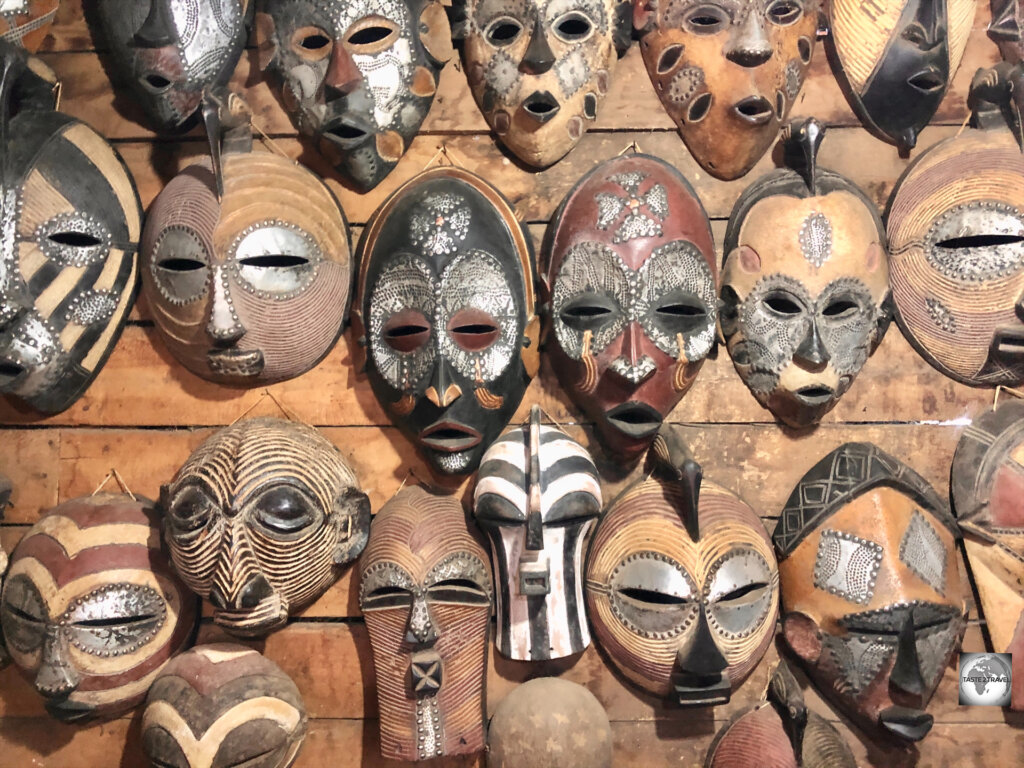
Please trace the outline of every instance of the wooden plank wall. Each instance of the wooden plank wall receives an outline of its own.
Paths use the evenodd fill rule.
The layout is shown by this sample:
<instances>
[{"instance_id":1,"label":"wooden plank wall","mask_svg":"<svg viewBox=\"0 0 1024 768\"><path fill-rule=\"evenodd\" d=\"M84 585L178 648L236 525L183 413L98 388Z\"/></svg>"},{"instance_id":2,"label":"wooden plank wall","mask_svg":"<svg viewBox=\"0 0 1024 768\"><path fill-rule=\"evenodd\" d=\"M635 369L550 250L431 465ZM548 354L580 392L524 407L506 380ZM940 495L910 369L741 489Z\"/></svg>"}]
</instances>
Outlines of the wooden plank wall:
<instances>
[{"instance_id":1,"label":"wooden plank wall","mask_svg":"<svg viewBox=\"0 0 1024 768\"><path fill-rule=\"evenodd\" d=\"M191 450L215 429L251 408L250 415L278 415L277 405L259 392L216 387L185 372L160 345L145 307L139 305L106 367L83 398L65 413L44 420L0 399L0 469L15 481L14 505L0 530L0 540L9 551L42 509L89 492L115 467L135 492L154 497ZM771 526L795 482L816 459L846 440L869 440L912 463L943 495L948 491L949 462L964 424L992 404L992 391L964 387L938 374L917 356L894 326L851 390L818 429L797 433L779 428L746 391L724 350L708 363L671 419L682 424L708 477L743 494ZM596 125L566 159L542 173L526 171L497 148L474 104L457 61L446 66L433 109L407 155L388 179L369 195L356 195L333 180L326 164L300 140L258 72L251 47L238 67L233 84L246 92L261 128L286 152L329 178L357 235L370 214L393 189L428 165L443 145L466 166L490 179L512 200L538 244L547 221L564 193L591 166L633 143L677 165L700 192L720 243L729 210L744 186L774 164L766 157L747 178L727 183L708 178L692 160L654 95L635 44L622 62ZM298 766L384 766L377 752L376 694L365 627L359 615L352 576L347 572L327 594L286 628L255 644L292 675L304 695L312 721ZM604 704L613 723L617 766L699 766L715 732L733 713L757 699L779 654L774 647L729 705L706 710L672 710L637 692L609 669L600 651L591 647L578 660L546 664L515 663L490 655L488 709L520 681L544 674L559 674L588 686ZM377 405L365 380L353 370L347 336L317 368L302 377L270 389L294 416L323 428L353 464L376 509L411 476L428 477L427 468ZM44 56L64 80L62 108L110 136L132 169L146 206L186 159L206 149L198 131L177 140L157 139L138 117L130 98L115 95L82 13L82 0L65 0ZM1024 717L991 708L957 706L956 672L950 667L931 706L937 725L921 746L903 749L873 741L840 717L808 687L808 702L845 732L861 766L1024 765ZM10 668L0 674L0 766L91 768L143 765L138 742L138 713L91 727L69 727L48 720L28 683ZM823 164L851 176L882 207L908 160L861 129L835 83L820 45L793 115L814 115L831 125L820 156ZM984 32L989 16L986 2L979 12L963 64L948 96L912 156L959 130L966 117L966 89L975 68L994 62L997 51ZM545 362L517 418L535 401L597 452L590 428L563 394ZM963 648L985 649L984 620L964 579L971 620ZM598 455L610 494L625 481L623 471ZM482 764L477 757L438 761L444 767ZM221 633L206 619L200 639L219 639Z\"/></svg>"}]
</instances>

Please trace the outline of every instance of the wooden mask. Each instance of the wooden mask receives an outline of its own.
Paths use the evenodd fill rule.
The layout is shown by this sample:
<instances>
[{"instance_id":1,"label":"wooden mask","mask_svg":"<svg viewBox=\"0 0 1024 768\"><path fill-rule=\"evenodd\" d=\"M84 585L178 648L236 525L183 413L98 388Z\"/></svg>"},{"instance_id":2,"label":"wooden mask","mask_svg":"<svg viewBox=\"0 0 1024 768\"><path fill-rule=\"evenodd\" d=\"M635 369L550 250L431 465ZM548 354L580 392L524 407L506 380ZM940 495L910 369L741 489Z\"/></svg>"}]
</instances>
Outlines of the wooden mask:
<instances>
[{"instance_id":1,"label":"wooden mask","mask_svg":"<svg viewBox=\"0 0 1024 768\"><path fill-rule=\"evenodd\" d=\"M176 568L190 588L213 603L215 622L237 636L260 636L283 625L289 616L314 601L337 579L340 567L356 558L367 542L370 512L368 497L359 489L355 475L338 450L313 427L278 419L265 418L242 421L217 431L192 453L170 484L161 488L161 507L165 517L165 536Z\"/></svg>"},{"instance_id":2,"label":"wooden mask","mask_svg":"<svg viewBox=\"0 0 1024 768\"><path fill-rule=\"evenodd\" d=\"M587 608L598 642L621 672L641 688L682 705L716 705L725 703L762 658L773 638L779 599L777 564L764 526L752 509L732 493L710 482L701 482L701 469L681 448L677 437L667 425L655 440L648 454L648 473L616 498L600 520L589 549L586 579Z\"/></svg>"},{"instance_id":3,"label":"wooden mask","mask_svg":"<svg viewBox=\"0 0 1024 768\"><path fill-rule=\"evenodd\" d=\"M981 414L963 433L954 456L951 472L952 497L959 525L964 534L964 544L992 644L997 652L1013 654L1011 708L1024 711L1024 401L1006 401L997 410Z\"/></svg>"},{"instance_id":4,"label":"wooden mask","mask_svg":"<svg viewBox=\"0 0 1024 768\"><path fill-rule=\"evenodd\" d=\"M549 230L546 288L551 341L548 345L553 367L570 396L596 424L602 441L611 453L633 461L649 446L660 426L691 385L715 341L717 272L709 220L694 190L676 169L658 158L637 154L615 157L598 165L575 185L558 209Z\"/></svg>"},{"instance_id":5,"label":"wooden mask","mask_svg":"<svg viewBox=\"0 0 1024 768\"><path fill-rule=\"evenodd\" d=\"M258 386L299 376L315 366L330 350L340 335L348 308L353 267L347 222L337 199L322 180L298 164L273 153L253 151L247 109L239 96L222 92L207 108L212 157L188 166L167 184L150 208L143 237L143 289L158 330L171 354L193 373L208 380L239 386Z\"/></svg>"},{"instance_id":6,"label":"wooden mask","mask_svg":"<svg viewBox=\"0 0 1024 768\"><path fill-rule=\"evenodd\" d=\"M640 47L648 73L667 113L676 122L683 140L698 163L712 176L730 181L747 173L774 142L801 88L811 60L819 21L820 0L636 0L634 24L641 35Z\"/></svg>"},{"instance_id":7,"label":"wooden mask","mask_svg":"<svg viewBox=\"0 0 1024 768\"><path fill-rule=\"evenodd\" d=\"M807 472L789 498L774 533L782 586L783 630L787 643L802 661L819 690L863 726L876 727L898 739L919 742L931 729L933 718L924 711L963 635L966 622L955 545L957 526L947 508L928 483L907 466L869 443L847 443L834 450Z\"/></svg>"},{"instance_id":8,"label":"wooden mask","mask_svg":"<svg viewBox=\"0 0 1024 768\"><path fill-rule=\"evenodd\" d=\"M1020 63L1024 57L1024 11L1019 0L990 0L991 20L988 30L988 36L997 43L1001 55L1004 60L1012 64Z\"/></svg>"},{"instance_id":9,"label":"wooden mask","mask_svg":"<svg viewBox=\"0 0 1024 768\"><path fill-rule=\"evenodd\" d=\"M150 502L125 495L102 493L67 501L45 512L19 543L12 554L0 604L0 620L11 657L45 701L46 710L57 719L70 722L95 717L113 717L138 704L167 661L191 643L199 614L198 601L178 579L161 547L158 517Z\"/></svg>"},{"instance_id":10,"label":"wooden mask","mask_svg":"<svg viewBox=\"0 0 1024 768\"><path fill-rule=\"evenodd\" d=\"M449 23L439 0L262 0L256 20L260 67L274 73L281 80L281 101L300 132L314 138L321 152L358 191L365 192L375 187L395 166L410 145L432 105L441 68L452 55Z\"/></svg>"},{"instance_id":11,"label":"wooden mask","mask_svg":"<svg viewBox=\"0 0 1024 768\"><path fill-rule=\"evenodd\" d=\"M43 63L9 44L0 42L0 216L5 224L0 232L0 393L14 395L45 414L65 411L82 395L102 367L119 336L134 300L137 272L137 253L141 224L141 208L133 180L117 152L91 127L55 110L55 76Z\"/></svg>"},{"instance_id":12,"label":"wooden mask","mask_svg":"<svg viewBox=\"0 0 1024 768\"><path fill-rule=\"evenodd\" d=\"M534 307L534 258L531 240L507 200L485 180L467 171L449 166L423 172L398 189L374 214L359 243L359 275L353 314L353 333L367 353L366 369L375 395L397 425L417 444L436 472L465 475L476 470L484 451L500 434L516 410L539 363L538 324Z\"/></svg>"},{"instance_id":13,"label":"wooden mask","mask_svg":"<svg viewBox=\"0 0 1024 768\"><path fill-rule=\"evenodd\" d=\"M590 643L584 605L582 580L583 552L603 503L597 469L586 449L559 428L540 424L540 407L534 405L529 424L509 430L484 453L474 493L474 515L489 539L497 584L498 651L516 660L542 660L565 657L583 651Z\"/></svg>"},{"instance_id":14,"label":"wooden mask","mask_svg":"<svg viewBox=\"0 0 1024 768\"><path fill-rule=\"evenodd\" d=\"M374 517L369 544L360 560L360 604L370 636L380 711L380 750L383 758L414 762L441 756L477 753L484 749L485 687L492 587L486 551L457 498L435 495L418 486L407 486L396 494Z\"/></svg>"},{"instance_id":15,"label":"wooden mask","mask_svg":"<svg viewBox=\"0 0 1024 768\"><path fill-rule=\"evenodd\" d=\"M798 429L817 423L847 391L888 327L889 270L884 229L872 201L848 179L816 165L816 153L825 128L812 118L792 129L790 168L776 170L759 179L741 195L733 209L726 233L722 288L721 329L736 370L759 402L785 423Z\"/></svg>"},{"instance_id":16,"label":"wooden mask","mask_svg":"<svg viewBox=\"0 0 1024 768\"><path fill-rule=\"evenodd\" d=\"M833 68L854 110L869 129L895 143L904 151L914 147L919 133L933 117L960 63L973 22L977 0L831 0L829 13L830 33L828 40Z\"/></svg>"},{"instance_id":17,"label":"wooden mask","mask_svg":"<svg viewBox=\"0 0 1024 768\"><path fill-rule=\"evenodd\" d=\"M59 0L0 0L0 40L23 47L32 54L36 52L48 34L59 8Z\"/></svg>"},{"instance_id":18,"label":"wooden mask","mask_svg":"<svg viewBox=\"0 0 1024 768\"><path fill-rule=\"evenodd\" d=\"M307 714L301 695L295 684L279 666L256 651L242 646L224 643L199 646L174 658L155 680L149 692L141 726L143 750L154 768L288 768L297 757L307 730Z\"/></svg>"},{"instance_id":19,"label":"wooden mask","mask_svg":"<svg viewBox=\"0 0 1024 768\"><path fill-rule=\"evenodd\" d=\"M631 42L631 3L627 0L458 0L453 4L454 36L462 42L462 57L472 93L487 122L502 143L525 164L544 168L562 158L574 147L597 116L598 108L609 88L617 58L624 54Z\"/></svg>"},{"instance_id":20,"label":"wooden mask","mask_svg":"<svg viewBox=\"0 0 1024 768\"><path fill-rule=\"evenodd\" d=\"M977 128L935 144L907 169L890 200L887 222L891 253L891 287L898 319L909 340L928 362L949 377L974 386L1016 385L1024 382L1024 156L1016 138L1019 122L1015 117L1009 127L1003 115L1014 108L1011 93L1024 87L1021 69L1003 64L993 70L979 70L971 90Z\"/></svg>"},{"instance_id":21,"label":"wooden mask","mask_svg":"<svg viewBox=\"0 0 1024 768\"><path fill-rule=\"evenodd\" d=\"M98 0L98 14L116 68L136 103L140 105L153 125L160 131L180 131L192 126L201 105L203 90L208 86L226 86L245 47L254 0Z\"/></svg>"}]
</instances>

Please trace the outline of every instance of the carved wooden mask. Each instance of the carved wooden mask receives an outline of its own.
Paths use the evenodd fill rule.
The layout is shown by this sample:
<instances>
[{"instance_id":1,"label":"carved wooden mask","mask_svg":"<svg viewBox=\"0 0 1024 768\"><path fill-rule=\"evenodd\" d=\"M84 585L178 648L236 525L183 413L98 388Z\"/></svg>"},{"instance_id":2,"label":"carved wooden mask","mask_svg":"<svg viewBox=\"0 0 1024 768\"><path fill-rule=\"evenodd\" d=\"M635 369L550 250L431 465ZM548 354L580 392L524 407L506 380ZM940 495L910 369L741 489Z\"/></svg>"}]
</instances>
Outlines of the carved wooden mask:
<instances>
[{"instance_id":1,"label":"carved wooden mask","mask_svg":"<svg viewBox=\"0 0 1024 768\"><path fill-rule=\"evenodd\" d=\"M1004 60L1012 64L1020 63L1024 57L1024 12L1020 0L990 0L991 20L988 29L988 35L997 43L1001 55Z\"/></svg>"},{"instance_id":2,"label":"carved wooden mask","mask_svg":"<svg viewBox=\"0 0 1024 768\"><path fill-rule=\"evenodd\" d=\"M199 646L174 658L154 681L148 695L141 726L143 750L154 768L289 768L299 752L307 730L307 714L300 692L289 676L276 664L253 649L225 643Z\"/></svg>"},{"instance_id":3,"label":"carved wooden mask","mask_svg":"<svg viewBox=\"0 0 1024 768\"><path fill-rule=\"evenodd\" d=\"M774 142L800 90L812 56L819 20L820 0L636 0L635 25L641 35L640 48L655 90L695 159L709 174L722 179L735 179L747 173Z\"/></svg>"},{"instance_id":4,"label":"carved wooden mask","mask_svg":"<svg viewBox=\"0 0 1024 768\"><path fill-rule=\"evenodd\" d=\"M963 533L968 560L978 591L989 636L996 652L1013 653L1011 708L1024 711L1024 401L1006 401L996 410L981 414L963 433L954 456L951 472L952 497L959 525Z\"/></svg>"},{"instance_id":5,"label":"carved wooden mask","mask_svg":"<svg viewBox=\"0 0 1024 768\"><path fill-rule=\"evenodd\" d=\"M59 0L0 0L0 40L23 47L31 53L35 53L45 39L53 23L59 7Z\"/></svg>"},{"instance_id":6,"label":"carved wooden mask","mask_svg":"<svg viewBox=\"0 0 1024 768\"><path fill-rule=\"evenodd\" d=\"M260 636L284 624L288 616L314 601L339 577L338 567L356 558L367 542L370 511L368 497L359 489L355 475L338 450L316 428L278 419L262 418L242 421L217 431L192 453L170 484L161 488L161 506L165 516L165 534L176 569L191 589L213 602L215 623L238 636Z\"/></svg>"},{"instance_id":7,"label":"carved wooden mask","mask_svg":"<svg viewBox=\"0 0 1024 768\"><path fill-rule=\"evenodd\" d=\"M956 522L930 485L906 465L869 443L846 443L817 463L800 481L787 502L774 533L782 585L783 629L787 643L804 663L817 688L862 725L876 727L900 740L919 741L929 732L934 718L924 711L964 633L965 610L955 548Z\"/></svg>"},{"instance_id":8,"label":"carved wooden mask","mask_svg":"<svg viewBox=\"0 0 1024 768\"><path fill-rule=\"evenodd\" d=\"M492 585L486 551L457 498L435 495L418 486L405 486L375 516L368 545L360 560L360 604L370 636L380 710L380 750L383 758L414 762L441 756L476 753L484 749L485 687Z\"/></svg>"},{"instance_id":9,"label":"carved wooden mask","mask_svg":"<svg viewBox=\"0 0 1024 768\"><path fill-rule=\"evenodd\" d=\"M779 595L777 566L764 526L753 510L731 492L701 479L700 467L680 450L669 446L679 443L667 426L656 438L648 454L648 474L617 497L604 514L594 534L588 556L586 590L588 613L598 641L620 672L641 688L683 705L724 704L762 658L774 635Z\"/></svg>"},{"instance_id":10,"label":"carved wooden mask","mask_svg":"<svg viewBox=\"0 0 1024 768\"><path fill-rule=\"evenodd\" d=\"M583 599L582 566L585 547L603 503L597 470L587 450L559 428L540 424L540 406L533 407L529 424L509 430L484 453L474 492L474 513L480 527L489 537L497 587L498 651L516 660L542 660L565 657L582 651L591 643Z\"/></svg>"},{"instance_id":11,"label":"carved wooden mask","mask_svg":"<svg viewBox=\"0 0 1024 768\"><path fill-rule=\"evenodd\" d=\"M103 493L67 501L44 513L13 550L0 604L0 620L10 655L44 700L47 711L55 718L67 722L118 715L142 701L150 685L168 660L190 644L199 614L198 601L178 579L161 547L158 517L150 502L124 495Z\"/></svg>"}]
</instances>

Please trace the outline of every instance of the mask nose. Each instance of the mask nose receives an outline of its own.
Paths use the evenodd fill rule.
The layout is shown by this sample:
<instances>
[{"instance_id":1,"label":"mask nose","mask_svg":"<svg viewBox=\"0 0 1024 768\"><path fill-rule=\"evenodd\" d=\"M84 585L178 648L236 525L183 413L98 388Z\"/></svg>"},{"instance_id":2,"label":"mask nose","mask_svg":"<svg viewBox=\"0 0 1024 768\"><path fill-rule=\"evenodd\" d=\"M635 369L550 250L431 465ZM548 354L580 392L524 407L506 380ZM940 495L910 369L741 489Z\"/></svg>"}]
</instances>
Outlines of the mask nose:
<instances>
[{"instance_id":1,"label":"mask nose","mask_svg":"<svg viewBox=\"0 0 1024 768\"><path fill-rule=\"evenodd\" d=\"M654 375L657 369L657 365L651 357L645 354L642 348L642 340L643 332L638 323L630 322L624 334L619 356L609 365L609 370L634 387L638 386Z\"/></svg>"},{"instance_id":2,"label":"mask nose","mask_svg":"<svg viewBox=\"0 0 1024 768\"><path fill-rule=\"evenodd\" d=\"M352 57L341 41L335 41L324 83L325 99L331 101L343 98L356 90L362 82L363 78L362 74Z\"/></svg>"},{"instance_id":3,"label":"mask nose","mask_svg":"<svg viewBox=\"0 0 1024 768\"><path fill-rule=\"evenodd\" d=\"M262 574L255 573L251 575L240 587L221 583L217 583L211 586L209 598L214 607L219 609L248 610L258 607L261 602L272 597L274 592L272 587Z\"/></svg>"},{"instance_id":4,"label":"mask nose","mask_svg":"<svg viewBox=\"0 0 1024 768\"><path fill-rule=\"evenodd\" d=\"M134 45L141 48L158 48L173 45L176 41L173 21L170 14L169 3L165 0L152 0L149 13L142 25L135 34L133 38Z\"/></svg>"},{"instance_id":5,"label":"mask nose","mask_svg":"<svg viewBox=\"0 0 1024 768\"><path fill-rule=\"evenodd\" d=\"M535 23L532 33L530 43L519 68L524 74L539 75L549 71L555 62L555 58L545 36L539 16L535 19Z\"/></svg>"},{"instance_id":6,"label":"mask nose","mask_svg":"<svg viewBox=\"0 0 1024 768\"><path fill-rule=\"evenodd\" d=\"M705 612L703 606L700 610L696 629L687 642L682 645L677 652L676 661L676 667L679 672L698 677L713 676L724 671L728 668L728 662L720 651L710 631Z\"/></svg>"},{"instance_id":7,"label":"mask nose","mask_svg":"<svg viewBox=\"0 0 1024 768\"><path fill-rule=\"evenodd\" d=\"M440 408L446 408L457 400L462 394L461 388L453 382L453 378L446 361L442 358L436 365L430 386L426 390L425 395L434 405Z\"/></svg>"},{"instance_id":8,"label":"mask nose","mask_svg":"<svg viewBox=\"0 0 1024 768\"><path fill-rule=\"evenodd\" d=\"M824 345L817 328L817 323L812 319L803 339L794 354L794 361L800 367L811 372L819 372L825 369L830 359L830 355Z\"/></svg>"},{"instance_id":9,"label":"mask nose","mask_svg":"<svg viewBox=\"0 0 1024 768\"><path fill-rule=\"evenodd\" d=\"M760 14L752 9L741 24L733 29L726 50L726 57L732 62L744 67L754 67L762 65L770 59L772 51L771 44L767 36L763 19Z\"/></svg>"},{"instance_id":10,"label":"mask nose","mask_svg":"<svg viewBox=\"0 0 1024 768\"><path fill-rule=\"evenodd\" d=\"M257 607L263 601L273 596L274 592L273 588L260 571L259 566L242 530L242 523L236 520L227 533L227 538L222 544L224 548L218 561L211 583L209 598L214 607L220 610L249 610Z\"/></svg>"},{"instance_id":11,"label":"mask nose","mask_svg":"<svg viewBox=\"0 0 1024 768\"><path fill-rule=\"evenodd\" d=\"M34 682L35 687L43 697L53 700L65 700L76 690L81 681L80 676L71 664L67 642L62 632L57 627L48 627L42 654L42 662Z\"/></svg>"},{"instance_id":12,"label":"mask nose","mask_svg":"<svg viewBox=\"0 0 1024 768\"><path fill-rule=\"evenodd\" d=\"M414 594L412 607L406 629L406 642L419 645L429 645L434 643L438 637L435 627L434 620L427 602L425 593Z\"/></svg>"},{"instance_id":13,"label":"mask nose","mask_svg":"<svg viewBox=\"0 0 1024 768\"><path fill-rule=\"evenodd\" d=\"M229 347L238 342L245 334L247 330L238 317L233 307L233 303L227 283L227 279L222 267L217 267L212 277L213 283L213 297L210 317L205 330L215 346L222 347Z\"/></svg>"},{"instance_id":14,"label":"mask nose","mask_svg":"<svg viewBox=\"0 0 1024 768\"><path fill-rule=\"evenodd\" d=\"M890 685L914 698L918 704L922 702L925 691L925 684L921 670L919 656L917 652L916 637L912 610L907 610L899 635L896 659L890 677Z\"/></svg>"}]
</instances>

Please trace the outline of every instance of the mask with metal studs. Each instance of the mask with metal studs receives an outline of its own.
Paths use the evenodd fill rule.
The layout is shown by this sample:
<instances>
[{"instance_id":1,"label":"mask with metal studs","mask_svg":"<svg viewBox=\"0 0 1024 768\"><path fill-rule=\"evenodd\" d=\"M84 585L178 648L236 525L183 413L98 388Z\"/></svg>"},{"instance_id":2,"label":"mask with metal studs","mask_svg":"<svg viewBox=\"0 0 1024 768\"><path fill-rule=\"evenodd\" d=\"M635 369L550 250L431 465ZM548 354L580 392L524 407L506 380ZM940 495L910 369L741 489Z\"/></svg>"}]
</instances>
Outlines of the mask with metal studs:
<instances>
[{"instance_id":1,"label":"mask with metal studs","mask_svg":"<svg viewBox=\"0 0 1024 768\"><path fill-rule=\"evenodd\" d=\"M944 503L927 482L906 465L869 443L846 443L830 453L803 476L784 507L773 536L778 555L782 589L783 632L787 642L806 667L816 686L857 722L904 741L920 741L929 731L934 720L925 710L964 631L965 611L955 549L957 526Z\"/></svg>"},{"instance_id":2,"label":"mask with metal studs","mask_svg":"<svg viewBox=\"0 0 1024 768\"><path fill-rule=\"evenodd\" d=\"M951 472L951 490L957 520L964 535L964 543L991 643L997 652L1012 654L1011 708L1024 711L1024 401L1009 401L974 419L972 426L964 430L954 455Z\"/></svg>"},{"instance_id":3,"label":"mask with metal studs","mask_svg":"<svg viewBox=\"0 0 1024 768\"><path fill-rule=\"evenodd\" d=\"M598 641L620 672L641 688L681 705L716 705L725 703L762 658L773 638L779 599L778 572L770 541L757 514L734 494L702 479L699 465L690 458L673 429L666 424L648 451L647 473L613 501L596 528L588 555L586 589L588 613Z\"/></svg>"},{"instance_id":4,"label":"mask with metal studs","mask_svg":"<svg viewBox=\"0 0 1024 768\"><path fill-rule=\"evenodd\" d=\"M440 70L453 53L445 8L439 0L265 0L257 16L260 67L272 71L282 82L282 103L301 133L314 137L320 150L343 176L361 192L371 190L394 168L416 135L433 102Z\"/></svg>"},{"instance_id":5,"label":"mask with metal studs","mask_svg":"<svg viewBox=\"0 0 1024 768\"><path fill-rule=\"evenodd\" d=\"M137 253L142 213L134 182L117 152L89 126L54 110L56 77L43 63L9 44L0 42L0 143L0 212L4 225L0 233L0 392L20 398L38 411L50 414L66 410L83 394L102 367L117 340L134 300L137 272Z\"/></svg>"},{"instance_id":6,"label":"mask with metal studs","mask_svg":"<svg viewBox=\"0 0 1024 768\"><path fill-rule=\"evenodd\" d=\"M540 406L532 406L530 424L506 432L483 455L474 493L474 515L489 539L497 584L498 651L516 660L543 660L564 657L584 651L590 641L582 595L582 559L587 541L603 504L597 470L587 450L557 427L540 425Z\"/></svg>"},{"instance_id":7,"label":"mask with metal studs","mask_svg":"<svg viewBox=\"0 0 1024 768\"><path fill-rule=\"evenodd\" d=\"M726 233L720 326L736 370L759 402L784 423L799 428L818 423L848 389L888 328L889 267L885 247L885 232L873 203L848 179L816 165L816 153L825 128L812 118L791 129L790 168L773 171L748 187L734 206Z\"/></svg>"},{"instance_id":8,"label":"mask with metal studs","mask_svg":"<svg viewBox=\"0 0 1024 768\"><path fill-rule=\"evenodd\" d=\"M1020 63L1024 57L1024 12L1020 0L990 0L991 21L988 28L988 36L995 41L1004 60L1012 64Z\"/></svg>"},{"instance_id":9,"label":"mask with metal studs","mask_svg":"<svg viewBox=\"0 0 1024 768\"><path fill-rule=\"evenodd\" d=\"M717 274L714 247L708 218L694 190L674 168L660 159L640 154L620 156L601 163L577 183L564 200L552 221L546 284L553 342L548 344L553 368L570 396L596 424L603 443L613 454L631 460L643 453L666 418L691 385L715 341Z\"/></svg>"},{"instance_id":10,"label":"mask with metal studs","mask_svg":"<svg viewBox=\"0 0 1024 768\"><path fill-rule=\"evenodd\" d=\"M416 485L400 490L375 516L368 545L360 560L360 604L369 634L377 682L380 713L380 750L383 758L415 762L441 756L477 753L484 749L485 687L492 585L486 550L457 498L435 495Z\"/></svg>"},{"instance_id":11,"label":"mask with metal studs","mask_svg":"<svg viewBox=\"0 0 1024 768\"><path fill-rule=\"evenodd\" d=\"M975 15L976 0L831 0L829 16L830 34L827 40L835 73L854 110L869 129L895 143L904 151L914 148L919 133L935 114L961 61Z\"/></svg>"},{"instance_id":12,"label":"mask with metal studs","mask_svg":"<svg viewBox=\"0 0 1024 768\"><path fill-rule=\"evenodd\" d=\"M317 429L298 423L266 418L243 421L218 431L197 448L161 493L161 506L165 516L165 536L176 568L190 588L213 603L215 622L237 636L261 636L285 623L289 615L312 603L338 578L340 567L357 557L367 542L370 512L368 497L359 489L355 475L338 450Z\"/></svg>"},{"instance_id":13,"label":"mask with metal studs","mask_svg":"<svg viewBox=\"0 0 1024 768\"><path fill-rule=\"evenodd\" d=\"M205 768L237 766L248 768L287 768L292 765L301 747L307 728L306 709L299 691L292 679L276 664L253 649L226 643L199 646L178 656L167 665L153 683L148 695L141 726L142 747L153 768Z\"/></svg>"},{"instance_id":14,"label":"mask with metal studs","mask_svg":"<svg viewBox=\"0 0 1024 768\"><path fill-rule=\"evenodd\" d=\"M538 325L534 309L534 260L532 243L507 200L483 179L460 168L441 167L422 173L400 188L375 212L359 243L360 265L353 316L353 333L366 350L366 369L375 395L394 421L420 448L435 470L447 474L473 473L484 451L497 438L517 408L539 364Z\"/></svg>"},{"instance_id":15,"label":"mask with metal studs","mask_svg":"<svg viewBox=\"0 0 1024 768\"><path fill-rule=\"evenodd\" d=\"M150 208L143 237L142 285L158 331L173 356L194 374L209 380L237 386L256 386L297 377L317 364L328 353L341 333L348 307L353 266L347 222L336 198L323 181L296 163L273 153L252 151L248 108L239 96L222 91L210 94L205 108L213 155L187 167L168 183Z\"/></svg>"},{"instance_id":16,"label":"mask with metal studs","mask_svg":"<svg viewBox=\"0 0 1024 768\"><path fill-rule=\"evenodd\" d=\"M891 253L891 287L898 319L909 340L927 361L947 376L974 386L1024 384L1024 155L1017 140L1019 100L1024 81L1021 69L1004 63L991 70L978 70L971 92L975 128L936 144L914 162L900 180L889 205L887 221Z\"/></svg>"},{"instance_id":17,"label":"mask with metal studs","mask_svg":"<svg viewBox=\"0 0 1024 768\"><path fill-rule=\"evenodd\" d=\"M623 55L630 45L632 5L628 0L458 0L453 6L455 18L454 36L462 42L462 54L470 89L487 122L503 144L527 165L542 167L553 164L571 150L597 117L598 108L609 88L618 55Z\"/></svg>"},{"instance_id":18,"label":"mask with metal studs","mask_svg":"<svg viewBox=\"0 0 1024 768\"><path fill-rule=\"evenodd\" d=\"M1 0L0 5L0 40L22 47L31 53L35 53L47 36L56 16L59 6L59 0Z\"/></svg>"},{"instance_id":19,"label":"mask with metal studs","mask_svg":"<svg viewBox=\"0 0 1024 768\"><path fill-rule=\"evenodd\" d=\"M67 501L44 513L13 550L0 604L0 621L10 655L45 701L46 710L55 718L68 722L119 715L142 701L150 685L170 658L190 645L199 615L198 601L178 579L161 547L158 517L150 502L125 495L103 493Z\"/></svg>"},{"instance_id":20,"label":"mask with metal studs","mask_svg":"<svg viewBox=\"0 0 1024 768\"><path fill-rule=\"evenodd\" d=\"M203 90L208 86L223 86L227 84L242 53L248 34L254 0L136 0L130 3L119 0L98 0L98 13L114 62L132 95L159 131L179 131L192 126L201 106Z\"/></svg>"},{"instance_id":21,"label":"mask with metal studs","mask_svg":"<svg viewBox=\"0 0 1024 768\"><path fill-rule=\"evenodd\" d=\"M698 163L710 174L721 179L735 179L747 173L774 142L802 86L812 55L819 22L820 0L637 0L634 23L641 35L640 45L646 67L664 107L679 128L680 134Z\"/></svg>"}]
</instances>

